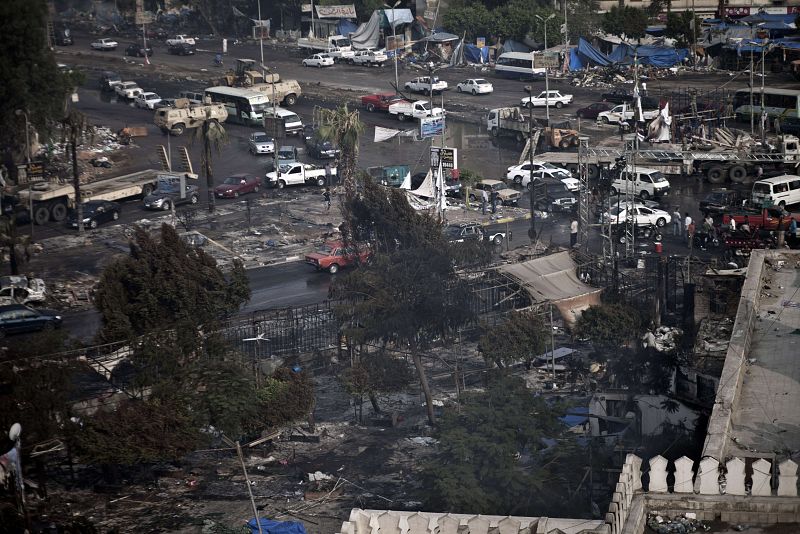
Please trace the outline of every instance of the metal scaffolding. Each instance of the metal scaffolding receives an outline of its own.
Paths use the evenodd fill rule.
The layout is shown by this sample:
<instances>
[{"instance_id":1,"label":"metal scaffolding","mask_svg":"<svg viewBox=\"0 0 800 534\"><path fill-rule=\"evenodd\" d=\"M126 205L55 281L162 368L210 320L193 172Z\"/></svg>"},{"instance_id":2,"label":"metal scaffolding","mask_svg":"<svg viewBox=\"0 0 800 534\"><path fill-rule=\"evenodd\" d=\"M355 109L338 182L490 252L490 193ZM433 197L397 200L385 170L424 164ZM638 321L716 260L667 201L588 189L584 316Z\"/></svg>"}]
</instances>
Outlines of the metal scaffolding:
<instances>
[{"instance_id":1,"label":"metal scaffolding","mask_svg":"<svg viewBox=\"0 0 800 534\"><path fill-rule=\"evenodd\" d=\"M588 251L590 219L589 200L590 196L588 164L588 160L587 155L589 138L585 136L580 136L578 142L578 178L580 182L578 211L579 215L579 238L580 250L584 253Z\"/></svg>"}]
</instances>

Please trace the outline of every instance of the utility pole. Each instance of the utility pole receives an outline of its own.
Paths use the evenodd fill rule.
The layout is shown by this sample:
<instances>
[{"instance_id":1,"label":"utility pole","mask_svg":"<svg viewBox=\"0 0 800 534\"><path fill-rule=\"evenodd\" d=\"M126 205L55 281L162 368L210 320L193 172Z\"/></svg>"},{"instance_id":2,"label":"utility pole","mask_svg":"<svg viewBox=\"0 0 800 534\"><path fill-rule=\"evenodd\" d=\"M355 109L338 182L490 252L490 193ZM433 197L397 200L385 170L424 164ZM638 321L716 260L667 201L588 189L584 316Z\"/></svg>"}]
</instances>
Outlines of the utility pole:
<instances>
[{"instance_id":1,"label":"utility pole","mask_svg":"<svg viewBox=\"0 0 800 534\"><path fill-rule=\"evenodd\" d=\"M262 69L264 69L264 62L263 39L263 29L262 25L261 4L261 0L257 1L259 24L259 35L260 57ZM312 18L313 16L313 10L312 12Z\"/></svg>"},{"instance_id":2,"label":"utility pole","mask_svg":"<svg viewBox=\"0 0 800 534\"><path fill-rule=\"evenodd\" d=\"M27 111L19 109L14 112L18 116L23 116L25 121L26 156L27 169L26 172L30 174L31 152L31 146L29 128L29 121ZM34 239L34 225L33 198L33 190L30 175L28 175L29 199L30 238L32 243Z\"/></svg>"},{"instance_id":3,"label":"utility pole","mask_svg":"<svg viewBox=\"0 0 800 534\"><path fill-rule=\"evenodd\" d=\"M546 112L547 126L550 126L549 94L549 69L545 65L545 80L546 84L545 89L545 96ZM543 23L544 27L544 51L547 51L547 22L555 17L555 13L553 13L546 18L542 18L539 14L534 16ZM532 98L532 92L531 94L531 100ZM543 59L544 57L544 52L543 53ZM532 99L531 104L532 106Z\"/></svg>"},{"instance_id":4,"label":"utility pole","mask_svg":"<svg viewBox=\"0 0 800 534\"><path fill-rule=\"evenodd\" d=\"M394 48L393 52L394 60L395 84L396 94L399 90L398 62L398 56L399 50L397 45L396 34L396 25L395 8L399 5L402 0L398 0L391 6L384 4L384 8L390 8L392 12L392 20L391 24L394 42Z\"/></svg>"},{"instance_id":5,"label":"utility pole","mask_svg":"<svg viewBox=\"0 0 800 534\"><path fill-rule=\"evenodd\" d=\"M529 173L529 180L528 185L530 197L530 211L531 223L529 231L529 237L533 243L537 239L535 228L535 193L536 189L534 184L533 167L534 154L535 148L533 144L533 106L532 104L528 106L529 114L529 162L530 166ZM529 95L532 100L533 89L531 85Z\"/></svg>"},{"instance_id":6,"label":"utility pole","mask_svg":"<svg viewBox=\"0 0 800 534\"><path fill-rule=\"evenodd\" d=\"M760 121L761 137L762 143L765 143L766 130L765 103L765 55L768 41L766 38L761 44L761 50L762 54L761 61L761 89L760 112Z\"/></svg>"},{"instance_id":7,"label":"utility pole","mask_svg":"<svg viewBox=\"0 0 800 534\"><path fill-rule=\"evenodd\" d=\"M563 72L568 72L569 52L569 39L567 21L567 6L568 0L562 0L564 4L564 23L563 27L564 37L564 57Z\"/></svg>"}]
</instances>

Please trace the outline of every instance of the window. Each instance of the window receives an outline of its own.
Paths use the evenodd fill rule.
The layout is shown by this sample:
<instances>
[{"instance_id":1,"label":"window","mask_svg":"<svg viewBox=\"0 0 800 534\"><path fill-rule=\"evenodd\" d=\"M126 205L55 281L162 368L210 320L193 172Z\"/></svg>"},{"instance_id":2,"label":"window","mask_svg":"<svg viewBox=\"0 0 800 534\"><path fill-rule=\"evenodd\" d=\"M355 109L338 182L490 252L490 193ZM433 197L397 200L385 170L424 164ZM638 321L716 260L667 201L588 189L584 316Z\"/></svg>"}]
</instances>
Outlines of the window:
<instances>
[{"instance_id":1,"label":"window","mask_svg":"<svg viewBox=\"0 0 800 534\"><path fill-rule=\"evenodd\" d=\"M782 183L778 184L774 184L773 189L774 193L783 193L788 192L789 188L787 183Z\"/></svg>"},{"instance_id":2,"label":"window","mask_svg":"<svg viewBox=\"0 0 800 534\"><path fill-rule=\"evenodd\" d=\"M792 192L793 191L800 189L800 180L794 180L790 182L789 183L789 188Z\"/></svg>"}]
</instances>

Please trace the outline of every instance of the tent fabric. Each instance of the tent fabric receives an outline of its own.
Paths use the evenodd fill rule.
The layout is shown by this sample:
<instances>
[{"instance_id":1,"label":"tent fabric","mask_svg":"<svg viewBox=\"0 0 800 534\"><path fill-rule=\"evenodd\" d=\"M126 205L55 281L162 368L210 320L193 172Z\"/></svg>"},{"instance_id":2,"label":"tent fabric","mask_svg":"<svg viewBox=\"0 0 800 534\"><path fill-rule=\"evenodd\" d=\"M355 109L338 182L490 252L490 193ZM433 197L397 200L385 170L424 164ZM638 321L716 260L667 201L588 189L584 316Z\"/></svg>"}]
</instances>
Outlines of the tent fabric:
<instances>
[{"instance_id":1,"label":"tent fabric","mask_svg":"<svg viewBox=\"0 0 800 534\"><path fill-rule=\"evenodd\" d=\"M794 23L797 14L779 14L757 13L759 14L750 15L740 19L738 21L752 24L769 23L777 23L790 24Z\"/></svg>"},{"instance_id":2,"label":"tent fabric","mask_svg":"<svg viewBox=\"0 0 800 534\"><path fill-rule=\"evenodd\" d=\"M497 270L515 280L526 290L534 303L554 302L592 294L603 290L589 286L578 279L576 271L577 267L567 251L564 251L523 262L499 266Z\"/></svg>"},{"instance_id":3,"label":"tent fabric","mask_svg":"<svg viewBox=\"0 0 800 534\"><path fill-rule=\"evenodd\" d=\"M679 49L661 46L641 46L634 48L627 44L623 43L617 46L608 57L612 62L620 64L634 63L634 58L638 57L638 62L642 65L649 65L661 68L671 67L682 62L688 55L688 49Z\"/></svg>"},{"instance_id":4,"label":"tent fabric","mask_svg":"<svg viewBox=\"0 0 800 534\"><path fill-rule=\"evenodd\" d=\"M336 27L337 35L347 36L357 30L358 26L349 19L339 19Z\"/></svg>"},{"instance_id":5,"label":"tent fabric","mask_svg":"<svg viewBox=\"0 0 800 534\"><path fill-rule=\"evenodd\" d=\"M251 534L258 534L259 532L258 526L260 524L263 534L306 534L306 531L302 523L290 521L277 521L264 518L260 518L257 524L256 519L253 518L248 521L247 525L251 530Z\"/></svg>"},{"instance_id":6,"label":"tent fabric","mask_svg":"<svg viewBox=\"0 0 800 534\"><path fill-rule=\"evenodd\" d=\"M485 46L483 47L478 47L472 44L465 44L463 50L464 59L467 63L480 64L486 64L489 60L489 48Z\"/></svg>"},{"instance_id":7,"label":"tent fabric","mask_svg":"<svg viewBox=\"0 0 800 534\"><path fill-rule=\"evenodd\" d=\"M577 55L583 64L590 65L609 66L612 62L607 56L598 50L587 41L581 37L577 49Z\"/></svg>"},{"instance_id":8,"label":"tent fabric","mask_svg":"<svg viewBox=\"0 0 800 534\"><path fill-rule=\"evenodd\" d=\"M520 42L509 39L504 42L500 53L513 52L530 52L531 48Z\"/></svg>"},{"instance_id":9,"label":"tent fabric","mask_svg":"<svg viewBox=\"0 0 800 534\"><path fill-rule=\"evenodd\" d=\"M412 23L414 19L410 9L383 9L383 16L385 20L385 25L391 29L392 24L396 27L405 24Z\"/></svg>"},{"instance_id":10,"label":"tent fabric","mask_svg":"<svg viewBox=\"0 0 800 534\"><path fill-rule=\"evenodd\" d=\"M581 60L578 54L578 48L574 48L570 50L569 67L571 71L578 71L584 68L584 64Z\"/></svg>"},{"instance_id":11,"label":"tent fabric","mask_svg":"<svg viewBox=\"0 0 800 534\"><path fill-rule=\"evenodd\" d=\"M442 32L437 32L439 33L434 33L426 38L425 41L436 43L442 43L459 40L460 38L456 35L450 33Z\"/></svg>"},{"instance_id":12,"label":"tent fabric","mask_svg":"<svg viewBox=\"0 0 800 534\"><path fill-rule=\"evenodd\" d=\"M354 48L359 49L372 49L377 48L379 42L381 25L381 19L380 12L376 10L373 13L369 21L360 25L357 30L350 35L351 42Z\"/></svg>"}]
</instances>

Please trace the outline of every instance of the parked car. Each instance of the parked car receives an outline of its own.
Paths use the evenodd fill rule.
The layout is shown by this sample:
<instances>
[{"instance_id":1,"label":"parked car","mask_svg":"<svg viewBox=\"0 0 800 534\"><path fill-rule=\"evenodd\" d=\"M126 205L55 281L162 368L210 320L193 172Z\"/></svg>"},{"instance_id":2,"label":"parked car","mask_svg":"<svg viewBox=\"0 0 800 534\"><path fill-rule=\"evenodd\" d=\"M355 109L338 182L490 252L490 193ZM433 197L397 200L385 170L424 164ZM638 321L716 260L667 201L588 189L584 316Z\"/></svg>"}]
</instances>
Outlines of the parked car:
<instances>
[{"instance_id":1,"label":"parked car","mask_svg":"<svg viewBox=\"0 0 800 534\"><path fill-rule=\"evenodd\" d=\"M610 102L598 102L585 107L580 109L576 113L576 117L584 119L597 119L598 114L602 112L611 110L613 106Z\"/></svg>"},{"instance_id":2,"label":"parked car","mask_svg":"<svg viewBox=\"0 0 800 534\"><path fill-rule=\"evenodd\" d=\"M667 212L660 209L627 204L623 204L612 207L608 212L603 214L603 222L614 224L624 224L627 219L635 219L637 225L646 225L653 224L659 227L662 227L671 222L671 215Z\"/></svg>"},{"instance_id":3,"label":"parked car","mask_svg":"<svg viewBox=\"0 0 800 534\"><path fill-rule=\"evenodd\" d=\"M176 99L172 98L163 98L155 104L154 107L156 110L164 108L174 108L176 104Z\"/></svg>"},{"instance_id":4,"label":"parked car","mask_svg":"<svg viewBox=\"0 0 800 534\"><path fill-rule=\"evenodd\" d=\"M265 132L257 132L250 135L248 143L250 153L254 155L267 154L273 154L275 151L275 142L273 138L268 136Z\"/></svg>"},{"instance_id":5,"label":"parked car","mask_svg":"<svg viewBox=\"0 0 800 534\"><path fill-rule=\"evenodd\" d=\"M735 190L723 189L717 189L706 195L699 203L700 211L705 214L720 214L744 206L747 200L746 196Z\"/></svg>"},{"instance_id":6,"label":"parked car","mask_svg":"<svg viewBox=\"0 0 800 534\"><path fill-rule=\"evenodd\" d=\"M103 71L100 77L100 87L102 91L109 91L114 90L114 88L122 82L120 75L115 72L109 71Z\"/></svg>"},{"instance_id":7,"label":"parked car","mask_svg":"<svg viewBox=\"0 0 800 534\"><path fill-rule=\"evenodd\" d=\"M561 94L560 91L554 90L542 91L539 95L526 97L521 99L520 105L527 108L536 107L546 107L553 106L560 109L562 107L571 103L573 99L573 95L569 94Z\"/></svg>"},{"instance_id":8,"label":"parked car","mask_svg":"<svg viewBox=\"0 0 800 534\"><path fill-rule=\"evenodd\" d=\"M334 65L334 59L330 56L326 54L315 54L312 56L301 61L304 67L317 67L319 68Z\"/></svg>"},{"instance_id":9,"label":"parked car","mask_svg":"<svg viewBox=\"0 0 800 534\"><path fill-rule=\"evenodd\" d=\"M214 188L214 195L220 198L236 198L243 194L259 192L261 183L260 177L250 174L243 173L229 176L219 185Z\"/></svg>"},{"instance_id":10,"label":"parked car","mask_svg":"<svg viewBox=\"0 0 800 534\"><path fill-rule=\"evenodd\" d=\"M493 92L493 85L489 82L487 80L478 78L479 79L468 79L461 82L455 87L458 93L467 92L473 95L484 94L489 94Z\"/></svg>"},{"instance_id":11,"label":"parked car","mask_svg":"<svg viewBox=\"0 0 800 534\"><path fill-rule=\"evenodd\" d=\"M108 38L103 38L93 41L90 45L92 49L102 51L111 51L115 50L118 46L118 42L112 39Z\"/></svg>"},{"instance_id":12,"label":"parked car","mask_svg":"<svg viewBox=\"0 0 800 534\"><path fill-rule=\"evenodd\" d=\"M371 257L372 253L368 246L364 245L358 246L346 246L343 242L337 241L330 241L325 243L314 252L309 254L305 255L305 263L311 265L318 270L325 270L332 274L336 274L340 268L356 265L366 261Z\"/></svg>"},{"instance_id":13,"label":"parked car","mask_svg":"<svg viewBox=\"0 0 800 534\"><path fill-rule=\"evenodd\" d=\"M204 95L202 92L185 90L179 92L179 98L183 98L188 100L190 104L201 105L204 103Z\"/></svg>"},{"instance_id":14,"label":"parked car","mask_svg":"<svg viewBox=\"0 0 800 534\"><path fill-rule=\"evenodd\" d=\"M382 111L388 111L390 105L404 100L403 98L395 93L376 93L378 94L365 95L361 97L361 103L369 112Z\"/></svg>"},{"instance_id":15,"label":"parked car","mask_svg":"<svg viewBox=\"0 0 800 534\"><path fill-rule=\"evenodd\" d=\"M610 110L598 113L597 120L605 124L618 124L623 121L627 122L634 119L635 111L635 107L630 104L621 104L614 107ZM659 109L650 110L644 109L643 105L642 115L645 120L653 120L659 113Z\"/></svg>"},{"instance_id":16,"label":"parked car","mask_svg":"<svg viewBox=\"0 0 800 534\"><path fill-rule=\"evenodd\" d=\"M186 35L177 35L173 38L167 39L166 43L169 47L177 44L188 44L193 46L196 44L195 39Z\"/></svg>"},{"instance_id":17,"label":"parked car","mask_svg":"<svg viewBox=\"0 0 800 534\"><path fill-rule=\"evenodd\" d=\"M189 203L196 204L199 200L199 189L197 185L186 185L185 193L182 199L180 195L179 186L177 185L173 187L162 189L157 189L143 199L144 207L148 209L169 211L173 206Z\"/></svg>"},{"instance_id":18,"label":"parked car","mask_svg":"<svg viewBox=\"0 0 800 534\"><path fill-rule=\"evenodd\" d=\"M531 161L520 164L511 166L507 168L506 178L517 185L526 186L530 180L530 176L531 168L535 172L543 170L552 171L552 174L563 174L571 176L571 173L566 169L557 166L551 163L542 161Z\"/></svg>"},{"instance_id":19,"label":"parked car","mask_svg":"<svg viewBox=\"0 0 800 534\"><path fill-rule=\"evenodd\" d=\"M62 317L52 310L40 309L34 309L21 304L11 304L4 306L0 306L0 337L11 334L39 331L52 328L59 328L62 323Z\"/></svg>"},{"instance_id":20,"label":"parked car","mask_svg":"<svg viewBox=\"0 0 800 534\"><path fill-rule=\"evenodd\" d=\"M445 176L445 195L450 197L459 198L462 196L463 184L458 180L447 174ZM428 174L427 172L420 172L411 176L411 190L418 189L423 184Z\"/></svg>"},{"instance_id":21,"label":"parked car","mask_svg":"<svg viewBox=\"0 0 800 534\"><path fill-rule=\"evenodd\" d=\"M280 147L277 154L277 162L276 162L279 167L281 166L293 164L299 161L299 153L297 147L290 145L286 145Z\"/></svg>"},{"instance_id":22,"label":"parked car","mask_svg":"<svg viewBox=\"0 0 800 534\"><path fill-rule=\"evenodd\" d=\"M332 159L337 157L341 152L331 141L322 139L320 135L317 134L307 141L306 146L307 146L309 155L317 159Z\"/></svg>"},{"instance_id":23,"label":"parked car","mask_svg":"<svg viewBox=\"0 0 800 534\"><path fill-rule=\"evenodd\" d=\"M415 78L410 81L405 83L404 87L407 91L430 94L432 92L436 94L440 93L448 88L448 84L447 82L436 77L423 76Z\"/></svg>"},{"instance_id":24,"label":"parked car","mask_svg":"<svg viewBox=\"0 0 800 534\"><path fill-rule=\"evenodd\" d=\"M143 91L136 82L127 81L121 83L114 86L114 90L119 97L124 98L131 100L135 99L138 95L142 93Z\"/></svg>"},{"instance_id":25,"label":"parked car","mask_svg":"<svg viewBox=\"0 0 800 534\"><path fill-rule=\"evenodd\" d=\"M602 100L615 104L631 103L634 99L633 93L629 92L625 89L615 89L607 93L602 94ZM659 104L658 100L651 97L640 95L640 99L643 107L650 108L657 108Z\"/></svg>"},{"instance_id":26,"label":"parked car","mask_svg":"<svg viewBox=\"0 0 800 534\"><path fill-rule=\"evenodd\" d=\"M571 212L577 202L576 198L568 188L559 180L554 180L546 178L535 182L535 189L532 193L535 199L534 208L540 211L562 213Z\"/></svg>"},{"instance_id":27,"label":"parked car","mask_svg":"<svg viewBox=\"0 0 800 534\"><path fill-rule=\"evenodd\" d=\"M21 304L35 304L44 302L47 297L47 291L45 282L40 278L34 278L20 275L0 276L0 305Z\"/></svg>"},{"instance_id":28,"label":"parked car","mask_svg":"<svg viewBox=\"0 0 800 534\"><path fill-rule=\"evenodd\" d=\"M521 196L521 192L509 188L504 182L497 180L492 180L489 179L478 182L472 189L469 197L472 202L477 201L484 189L491 196L492 192L496 193L498 201L502 204L512 204L516 205Z\"/></svg>"},{"instance_id":29,"label":"parked car","mask_svg":"<svg viewBox=\"0 0 800 534\"><path fill-rule=\"evenodd\" d=\"M168 45L167 49L168 53L174 55L186 56L195 54L196 48L194 44L184 43L174 43L176 44Z\"/></svg>"},{"instance_id":30,"label":"parked car","mask_svg":"<svg viewBox=\"0 0 800 534\"><path fill-rule=\"evenodd\" d=\"M83 227L95 229L100 224L118 220L120 215L121 210L120 205L114 202L103 200L91 200L83 203ZM72 210L67 222L68 226L78 229L77 210Z\"/></svg>"},{"instance_id":31,"label":"parked car","mask_svg":"<svg viewBox=\"0 0 800 534\"><path fill-rule=\"evenodd\" d=\"M161 97L157 94L153 92L143 92L136 96L135 101L134 99L135 106L144 109L149 109L151 110L156 109L157 104L161 102Z\"/></svg>"},{"instance_id":32,"label":"parked car","mask_svg":"<svg viewBox=\"0 0 800 534\"><path fill-rule=\"evenodd\" d=\"M499 246L505 239L505 232L490 229L475 222L467 222L469 223L450 224L445 227L444 232L445 238L448 242L455 243L461 243L473 241L487 241Z\"/></svg>"},{"instance_id":33,"label":"parked car","mask_svg":"<svg viewBox=\"0 0 800 534\"><path fill-rule=\"evenodd\" d=\"M153 55L153 49L149 46L145 48L142 44L133 43L129 44L125 50L125 55L130 56L140 57L151 56Z\"/></svg>"}]
</instances>

